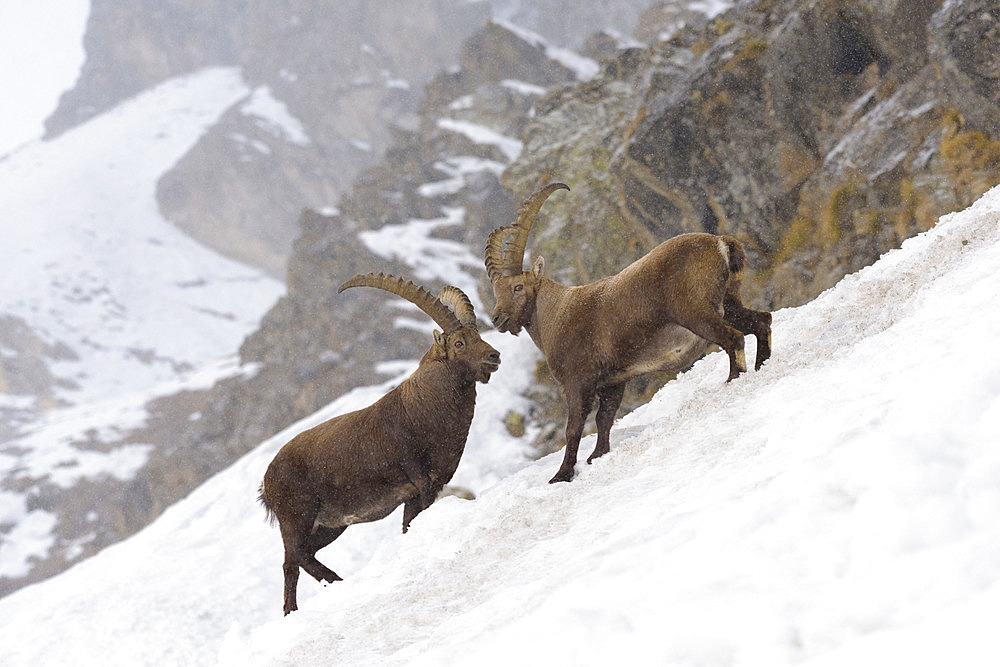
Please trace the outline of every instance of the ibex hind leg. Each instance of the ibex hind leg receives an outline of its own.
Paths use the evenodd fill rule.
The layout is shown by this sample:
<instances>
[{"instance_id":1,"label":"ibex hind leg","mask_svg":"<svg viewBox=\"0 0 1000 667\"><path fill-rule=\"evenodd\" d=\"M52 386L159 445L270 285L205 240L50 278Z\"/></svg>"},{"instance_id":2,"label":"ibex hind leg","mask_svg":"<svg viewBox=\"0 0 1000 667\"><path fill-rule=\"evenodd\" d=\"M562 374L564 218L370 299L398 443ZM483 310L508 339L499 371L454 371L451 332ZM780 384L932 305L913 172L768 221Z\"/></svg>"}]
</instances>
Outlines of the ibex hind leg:
<instances>
[{"instance_id":1,"label":"ibex hind leg","mask_svg":"<svg viewBox=\"0 0 1000 667\"><path fill-rule=\"evenodd\" d=\"M757 350L755 362L755 370L759 370L764 362L771 356L771 328L772 316L770 312L756 311L751 311L755 317L753 332L757 341Z\"/></svg>"},{"instance_id":2,"label":"ibex hind leg","mask_svg":"<svg viewBox=\"0 0 1000 667\"><path fill-rule=\"evenodd\" d=\"M723 348L728 353L730 364L730 370L727 382L734 379L747 370L745 355L745 343L743 333L732 326L713 309L707 309L702 312L700 317L693 318L688 322L684 323L684 326L702 338Z\"/></svg>"},{"instance_id":3,"label":"ibex hind leg","mask_svg":"<svg viewBox=\"0 0 1000 667\"><path fill-rule=\"evenodd\" d=\"M283 565L284 583L284 595L283 612L285 616L298 609L297 604L297 586L299 575L299 562L286 558Z\"/></svg>"},{"instance_id":4,"label":"ibex hind leg","mask_svg":"<svg viewBox=\"0 0 1000 667\"><path fill-rule=\"evenodd\" d=\"M593 452L587 459L588 465L595 459L607 454L610 450L610 430L613 424L616 413L622 401L625 388L625 383L601 388L598 392L599 402L596 417L596 423L598 432L597 443Z\"/></svg>"},{"instance_id":5,"label":"ibex hind leg","mask_svg":"<svg viewBox=\"0 0 1000 667\"><path fill-rule=\"evenodd\" d=\"M764 311L757 311L747 308L736 298L730 293L724 301L724 319L730 324L745 335L754 335L757 342L757 350L755 362L755 370L759 370L764 362L771 356L771 326L772 318L771 313Z\"/></svg>"},{"instance_id":6,"label":"ibex hind leg","mask_svg":"<svg viewBox=\"0 0 1000 667\"><path fill-rule=\"evenodd\" d=\"M333 582L343 580L340 576L317 560L314 554L331 543L336 539L346 530L347 526L331 527L319 525L308 540L306 547L306 555L301 565L306 572L319 581Z\"/></svg>"},{"instance_id":7,"label":"ibex hind leg","mask_svg":"<svg viewBox=\"0 0 1000 667\"><path fill-rule=\"evenodd\" d=\"M328 528L320 525L315 533L311 533L315 512L291 516L278 517L285 553L283 566L284 582L284 601L283 610L285 615L297 609L297 586L300 567L317 580L335 581L340 579L338 575L315 559L316 551L331 542L343 532L344 528Z\"/></svg>"}]
</instances>

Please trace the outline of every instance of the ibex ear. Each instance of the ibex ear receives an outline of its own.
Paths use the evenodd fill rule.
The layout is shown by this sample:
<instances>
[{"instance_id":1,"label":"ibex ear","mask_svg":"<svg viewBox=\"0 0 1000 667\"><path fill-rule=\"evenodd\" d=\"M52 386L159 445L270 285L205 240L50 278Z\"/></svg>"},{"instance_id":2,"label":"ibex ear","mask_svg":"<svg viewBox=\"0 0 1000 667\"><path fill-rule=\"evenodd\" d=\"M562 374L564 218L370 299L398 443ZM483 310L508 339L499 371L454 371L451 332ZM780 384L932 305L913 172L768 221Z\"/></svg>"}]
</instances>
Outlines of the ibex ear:
<instances>
[{"instance_id":1,"label":"ibex ear","mask_svg":"<svg viewBox=\"0 0 1000 667\"><path fill-rule=\"evenodd\" d=\"M540 256L539 255L532 266L531 272L533 276L537 278L537 277L541 276L544 270L544 263L545 265L544 257Z\"/></svg>"},{"instance_id":2,"label":"ibex ear","mask_svg":"<svg viewBox=\"0 0 1000 667\"><path fill-rule=\"evenodd\" d=\"M433 337L435 344L445 349L446 344L443 332L435 329L433 332Z\"/></svg>"}]
</instances>

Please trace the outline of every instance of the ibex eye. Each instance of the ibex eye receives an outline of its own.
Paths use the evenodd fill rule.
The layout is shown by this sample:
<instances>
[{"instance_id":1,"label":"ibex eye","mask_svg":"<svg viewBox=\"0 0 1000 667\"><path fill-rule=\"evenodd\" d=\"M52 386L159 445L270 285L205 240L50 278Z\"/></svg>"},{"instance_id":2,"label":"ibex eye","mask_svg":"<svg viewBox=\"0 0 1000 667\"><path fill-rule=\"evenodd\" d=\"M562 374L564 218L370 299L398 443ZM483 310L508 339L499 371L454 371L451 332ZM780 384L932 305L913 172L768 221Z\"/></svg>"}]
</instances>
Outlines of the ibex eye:
<instances>
[{"instance_id":1,"label":"ibex eye","mask_svg":"<svg viewBox=\"0 0 1000 667\"><path fill-rule=\"evenodd\" d=\"M462 349L460 348L464 347L464 343L462 340L458 340L454 342L454 346L458 349Z\"/></svg>"},{"instance_id":2,"label":"ibex eye","mask_svg":"<svg viewBox=\"0 0 1000 667\"><path fill-rule=\"evenodd\" d=\"M513 288L514 292L524 291L523 290L525 285L521 284L515 284Z\"/></svg>"}]
</instances>

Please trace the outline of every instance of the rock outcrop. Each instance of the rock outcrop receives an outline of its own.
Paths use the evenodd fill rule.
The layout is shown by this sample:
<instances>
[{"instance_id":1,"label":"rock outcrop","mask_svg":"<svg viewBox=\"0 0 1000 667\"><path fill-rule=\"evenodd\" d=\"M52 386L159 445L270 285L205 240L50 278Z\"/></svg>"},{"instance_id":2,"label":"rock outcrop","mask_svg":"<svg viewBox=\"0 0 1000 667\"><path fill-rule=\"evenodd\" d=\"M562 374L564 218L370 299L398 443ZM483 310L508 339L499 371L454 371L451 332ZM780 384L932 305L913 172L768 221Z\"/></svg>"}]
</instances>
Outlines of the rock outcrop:
<instances>
[{"instance_id":1,"label":"rock outcrop","mask_svg":"<svg viewBox=\"0 0 1000 667\"><path fill-rule=\"evenodd\" d=\"M546 205L548 224L538 226L536 245L565 280L582 281L608 274L670 235L696 230L735 234L746 242L753 271L745 292L759 306L771 308L801 304L915 233L929 228L941 214L964 208L1000 179L1000 123L997 116L1000 11L990 2L860 2L787 0L743 3L702 26L682 28L654 46L622 50L593 81L554 92L541 102L526 132L524 156L508 171L505 182L515 193L527 193L540 181L555 178L574 186L573 195ZM664 13L653 10L650 21Z\"/></svg>"}]
</instances>

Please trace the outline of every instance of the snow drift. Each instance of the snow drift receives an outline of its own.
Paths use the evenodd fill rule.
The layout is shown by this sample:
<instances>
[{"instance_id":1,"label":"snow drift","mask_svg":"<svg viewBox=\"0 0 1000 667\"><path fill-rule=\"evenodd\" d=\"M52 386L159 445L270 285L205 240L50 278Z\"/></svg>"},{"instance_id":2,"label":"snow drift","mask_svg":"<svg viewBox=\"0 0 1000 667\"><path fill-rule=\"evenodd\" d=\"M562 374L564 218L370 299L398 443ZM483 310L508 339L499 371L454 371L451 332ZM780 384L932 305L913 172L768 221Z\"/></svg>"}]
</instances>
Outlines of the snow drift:
<instances>
[{"instance_id":1,"label":"snow drift","mask_svg":"<svg viewBox=\"0 0 1000 667\"><path fill-rule=\"evenodd\" d=\"M146 530L62 574L0 600L0 637L7 665L95 661L107 664L289 664L414 665L515 663L705 665L996 664L1000 646L994 627L1000 611L1000 356L990 349L989 333L999 331L1000 191L997 186L966 211L943 217L938 224L804 306L774 313L774 355L763 368L726 385L726 355L711 354L614 427L611 454L590 466L581 464L572 484L547 485L557 455L529 464L498 422L537 359L525 339L491 336L505 362L481 397L468 451L457 476L482 494L473 502L445 498L416 518L407 536L399 535L399 512L381 522L353 527L319 556L347 580L324 588L302 577L299 612L281 619L281 541L254 502L256 487L271 455L295 432L337 413L367 403L392 384L358 390L267 442L177 504Z\"/></svg>"}]
</instances>

